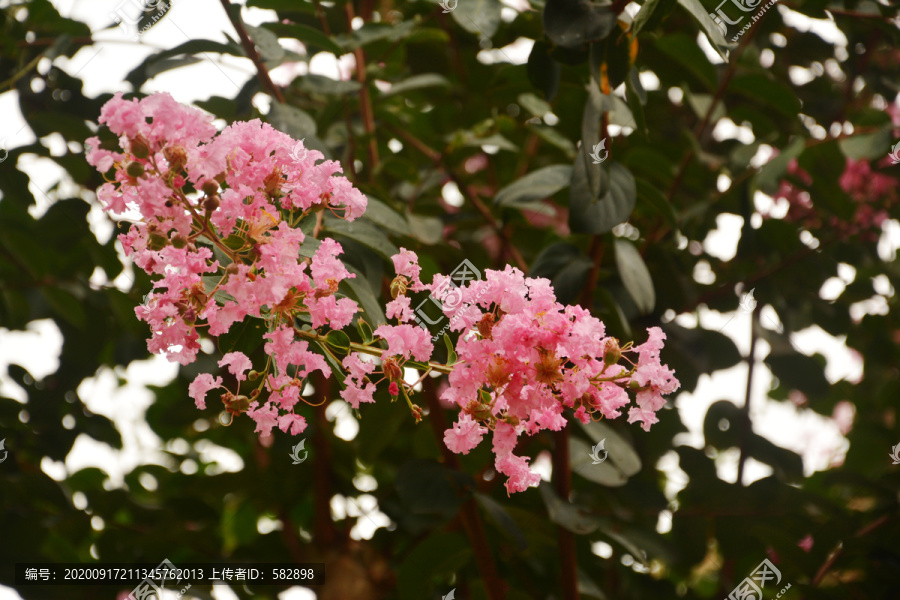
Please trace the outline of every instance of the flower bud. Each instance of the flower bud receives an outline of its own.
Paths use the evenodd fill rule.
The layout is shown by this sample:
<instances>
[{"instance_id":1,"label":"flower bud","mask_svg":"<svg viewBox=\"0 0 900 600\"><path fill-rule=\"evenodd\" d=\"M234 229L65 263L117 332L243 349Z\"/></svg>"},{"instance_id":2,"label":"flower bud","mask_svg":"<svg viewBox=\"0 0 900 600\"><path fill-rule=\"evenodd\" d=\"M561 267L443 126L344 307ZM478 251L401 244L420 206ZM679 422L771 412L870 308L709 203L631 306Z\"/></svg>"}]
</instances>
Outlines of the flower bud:
<instances>
[{"instance_id":1,"label":"flower bud","mask_svg":"<svg viewBox=\"0 0 900 600\"><path fill-rule=\"evenodd\" d=\"M142 159L148 158L150 151L149 142L141 135L137 136L131 140L130 147L131 154L137 158Z\"/></svg>"},{"instance_id":2,"label":"flower bud","mask_svg":"<svg viewBox=\"0 0 900 600\"><path fill-rule=\"evenodd\" d=\"M254 370L250 370L248 374L248 380L251 381L255 381L259 378L260 374L258 371Z\"/></svg>"},{"instance_id":3,"label":"flower bud","mask_svg":"<svg viewBox=\"0 0 900 600\"><path fill-rule=\"evenodd\" d=\"M155 232L150 232L147 247L154 251L158 251L167 246L169 241L167 237L159 233Z\"/></svg>"},{"instance_id":4,"label":"flower bud","mask_svg":"<svg viewBox=\"0 0 900 600\"><path fill-rule=\"evenodd\" d=\"M210 213L214 211L219 208L220 204L220 199L218 195L214 195L208 197L204 199L203 204L203 208L205 212Z\"/></svg>"},{"instance_id":5,"label":"flower bud","mask_svg":"<svg viewBox=\"0 0 900 600\"><path fill-rule=\"evenodd\" d=\"M611 365L617 363L621 357L621 350L618 344L618 340L614 338L608 338L605 344L603 360L606 365Z\"/></svg>"},{"instance_id":6,"label":"flower bud","mask_svg":"<svg viewBox=\"0 0 900 600\"><path fill-rule=\"evenodd\" d=\"M212 196L216 195L219 189L218 183L214 180L207 179L203 183L201 187L202 191L208 196Z\"/></svg>"},{"instance_id":7,"label":"flower bud","mask_svg":"<svg viewBox=\"0 0 900 600\"><path fill-rule=\"evenodd\" d=\"M187 239L182 233L176 233L172 238L172 244L176 249L180 249L184 248L187 244Z\"/></svg>"},{"instance_id":8,"label":"flower bud","mask_svg":"<svg viewBox=\"0 0 900 600\"><path fill-rule=\"evenodd\" d=\"M135 178L142 176L144 173L144 165L139 162L130 162L126 165L125 170L128 176Z\"/></svg>"}]
</instances>

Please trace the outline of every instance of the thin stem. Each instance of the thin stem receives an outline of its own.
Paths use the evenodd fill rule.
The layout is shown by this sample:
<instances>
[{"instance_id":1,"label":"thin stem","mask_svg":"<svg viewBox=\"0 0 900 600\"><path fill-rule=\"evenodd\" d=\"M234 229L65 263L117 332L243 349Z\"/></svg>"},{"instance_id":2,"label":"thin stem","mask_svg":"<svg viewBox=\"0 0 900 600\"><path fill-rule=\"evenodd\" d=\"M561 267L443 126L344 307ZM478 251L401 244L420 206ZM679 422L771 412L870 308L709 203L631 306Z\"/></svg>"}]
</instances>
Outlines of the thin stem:
<instances>
[{"instance_id":1,"label":"thin stem","mask_svg":"<svg viewBox=\"0 0 900 600\"><path fill-rule=\"evenodd\" d=\"M751 341L749 354L747 359L748 365L748 370L744 405L741 412L740 451L736 484L742 485L743 476L749 441L752 434L752 424L750 415L752 382L755 365L755 353L760 310L763 304L757 304L751 315Z\"/></svg>"},{"instance_id":2,"label":"thin stem","mask_svg":"<svg viewBox=\"0 0 900 600\"><path fill-rule=\"evenodd\" d=\"M285 99L283 93L274 83L271 79L268 71L257 49L255 44L249 36L243 23L240 17L240 6L232 5L230 0L220 0L230 21L237 32L243 48L248 57L254 64L256 68L258 76L263 87L268 92L281 104L285 104Z\"/></svg>"},{"instance_id":3,"label":"thin stem","mask_svg":"<svg viewBox=\"0 0 900 600\"><path fill-rule=\"evenodd\" d=\"M383 354L384 350L378 347L364 345L351 341L349 345L350 350L365 354L379 357ZM303 330L295 326L294 331L297 336L309 340L319 342L327 347L328 342L325 336L312 331ZM450 374L454 368L446 365L429 361L430 362L424 363L425 368L445 374ZM409 361L405 365L415 367L418 361Z\"/></svg>"},{"instance_id":4,"label":"thin stem","mask_svg":"<svg viewBox=\"0 0 900 600\"><path fill-rule=\"evenodd\" d=\"M473 205L500 237L504 247L518 268L524 272L528 272L528 266L518 249L513 245L503 227L473 190L463 182L456 172L444 162L442 153L436 151L404 129L388 124L387 128L393 133L400 137L426 156L436 164L441 166L447 174L456 184L461 194Z\"/></svg>"},{"instance_id":5,"label":"thin stem","mask_svg":"<svg viewBox=\"0 0 900 600\"><path fill-rule=\"evenodd\" d=\"M580 600L577 583L577 560L575 548L575 538L572 532L561 526L557 526L562 585L562 599L567 600ZM553 456L553 477L559 497L564 501L568 502L571 494L571 473L569 453L569 429L565 427L553 433L555 448Z\"/></svg>"}]
</instances>

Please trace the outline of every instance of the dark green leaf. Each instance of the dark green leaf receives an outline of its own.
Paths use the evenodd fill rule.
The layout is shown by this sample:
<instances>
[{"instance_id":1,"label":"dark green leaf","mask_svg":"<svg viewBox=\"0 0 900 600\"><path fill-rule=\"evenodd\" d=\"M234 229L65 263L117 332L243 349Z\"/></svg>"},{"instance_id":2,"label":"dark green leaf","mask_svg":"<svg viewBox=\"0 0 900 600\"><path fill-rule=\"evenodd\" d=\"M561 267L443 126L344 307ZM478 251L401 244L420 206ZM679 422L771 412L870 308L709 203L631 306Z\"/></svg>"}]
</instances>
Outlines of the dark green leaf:
<instances>
[{"instance_id":1,"label":"dark green leaf","mask_svg":"<svg viewBox=\"0 0 900 600\"><path fill-rule=\"evenodd\" d=\"M571 180L573 169L568 165L551 165L528 174L497 192L494 202L501 206L514 206L528 203L550 197L560 190L568 186Z\"/></svg>"}]
</instances>

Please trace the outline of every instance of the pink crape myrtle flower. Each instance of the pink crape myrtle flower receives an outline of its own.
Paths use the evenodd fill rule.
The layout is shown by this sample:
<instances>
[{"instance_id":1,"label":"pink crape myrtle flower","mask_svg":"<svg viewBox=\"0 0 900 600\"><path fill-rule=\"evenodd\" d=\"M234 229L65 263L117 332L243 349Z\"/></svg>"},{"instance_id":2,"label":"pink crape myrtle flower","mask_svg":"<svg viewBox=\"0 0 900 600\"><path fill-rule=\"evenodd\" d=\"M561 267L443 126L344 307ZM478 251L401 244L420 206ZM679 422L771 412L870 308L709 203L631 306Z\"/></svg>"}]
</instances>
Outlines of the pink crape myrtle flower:
<instances>
[{"instance_id":1,"label":"pink crape myrtle flower","mask_svg":"<svg viewBox=\"0 0 900 600\"><path fill-rule=\"evenodd\" d=\"M445 445L454 452L466 453L476 446L487 431L492 431L496 469L508 477L506 485L510 493L526 489L540 480L538 475L530 471L527 458L513 454L517 438L523 434L532 435L544 430L560 431L572 417L589 424L593 414L615 419L631 402L628 390L634 390L636 405L627 410L629 422L641 422L645 430L658 421L657 413L666 403L664 396L678 390L679 384L670 368L661 365L659 355L666 337L660 328L648 329L649 339L642 346L621 348L617 340L606 335L604 324L581 307L560 305L548 280L526 278L520 270L509 266L501 271L487 270L485 279L471 281L463 287L450 286L446 277L436 276L427 289L440 293L444 314L450 318L449 328L462 332L455 348L459 360L449 375L449 384L440 398L462 409L458 422L444 434ZM383 357L401 355L405 357L414 342L407 337L422 328L405 325L381 327L375 332L389 342ZM394 257L398 277L418 276L413 254L404 252ZM617 363L624 354L637 355L631 370Z\"/></svg>"}]
</instances>

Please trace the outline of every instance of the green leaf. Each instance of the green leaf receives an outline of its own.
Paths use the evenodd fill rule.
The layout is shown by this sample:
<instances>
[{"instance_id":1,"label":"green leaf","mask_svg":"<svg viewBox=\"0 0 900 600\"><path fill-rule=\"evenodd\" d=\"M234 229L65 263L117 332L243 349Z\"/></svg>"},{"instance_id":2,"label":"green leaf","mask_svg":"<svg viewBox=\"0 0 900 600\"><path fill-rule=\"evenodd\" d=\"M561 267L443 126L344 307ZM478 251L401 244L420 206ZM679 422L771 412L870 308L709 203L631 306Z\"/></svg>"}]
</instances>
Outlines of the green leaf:
<instances>
[{"instance_id":1,"label":"green leaf","mask_svg":"<svg viewBox=\"0 0 900 600\"><path fill-rule=\"evenodd\" d=\"M489 38L495 34L500 24L502 6L499 0L458 0L456 8L451 12L451 16L462 28L471 33L484 35Z\"/></svg>"},{"instance_id":2,"label":"green leaf","mask_svg":"<svg viewBox=\"0 0 900 600\"><path fill-rule=\"evenodd\" d=\"M607 37L616 25L617 15L608 5L599 5L586 0L547 0L543 14L544 31L548 38L560 46L568 48L580 47L584 44L601 40Z\"/></svg>"},{"instance_id":3,"label":"green leaf","mask_svg":"<svg viewBox=\"0 0 900 600\"><path fill-rule=\"evenodd\" d=\"M391 88L386 92L382 93L382 97L388 97L396 95L409 93L411 91L435 87L443 87L447 88L451 86L450 81L442 75L434 73L423 74L411 76L399 82L392 84Z\"/></svg>"},{"instance_id":4,"label":"green leaf","mask_svg":"<svg viewBox=\"0 0 900 600\"><path fill-rule=\"evenodd\" d=\"M528 57L527 70L528 78L535 87L543 92L548 101L552 101L555 97L558 90L561 77L561 66L550 57L550 45L542 40L536 40Z\"/></svg>"},{"instance_id":5,"label":"green leaf","mask_svg":"<svg viewBox=\"0 0 900 600\"><path fill-rule=\"evenodd\" d=\"M59 287L49 286L40 286L41 295L42 294L54 311L75 327L80 328L84 328L87 324L87 316L80 300L71 293Z\"/></svg>"},{"instance_id":6,"label":"green leaf","mask_svg":"<svg viewBox=\"0 0 900 600\"><path fill-rule=\"evenodd\" d=\"M455 513L461 502L456 483L451 477L451 473L443 466L435 461L420 459L413 459L403 464L398 471L395 486L400 499L409 511L414 514L438 514L444 516L450 516Z\"/></svg>"},{"instance_id":7,"label":"green leaf","mask_svg":"<svg viewBox=\"0 0 900 600\"><path fill-rule=\"evenodd\" d=\"M569 225L573 233L603 234L612 230L615 226L628 220L636 203L635 179L627 168L616 162L608 163L609 181L608 189L602 197L598 197L601 184L601 174L598 168L602 165L593 165L588 155L588 146L584 145L576 159L571 183Z\"/></svg>"},{"instance_id":8,"label":"green leaf","mask_svg":"<svg viewBox=\"0 0 900 600\"><path fill-rule=\"evenodd\" d=\"M632 35L637 36L649 20L657 6L660 4L661 0L645 0L645 1L641 8L635 16L632 26Z\"/></svg>"},{"instance_id":9,"label":"green leaf","mask_svg":"<svg viewBox=\"0 0 900 600\"><path fill-rule=\"evenodd\" d=\"M688 72L696 76L709 91L716 89L716 72L714 67L693 38L683 33L677 33L655 39L654 42L658 48L669 56L673 61L681 66ZM689 0L695 2L697 0Z\"/></svg>"},{"instance_id":10,"label":"green leaf","mask_svg":"<svg viewBox=\"0 0 900 600\"><path fill-rule=\"evenodd\" d=\"M406 216L411 236L425 244L430 245L438 244L443 238L444 223L440 218L418 215L407 211Z\"/></svg>"},{"instance_id":11,"label":"green leaf","mask_svg":"<svg viewBox=\"0 0 900 600\"><path fill-rule=\"evenodd\" d=\"M323 228L325 232L344 237L359 243L375 251L383 257L389 259L394 255L399 253L399 249L387 238L383 231L365 219L358 219L352 222L334 217L326 217Z\"/></svg>"},{"instance_id":12,"label":"green leaf","mask_svg":"<svg viewBox=\"0 0 900 600\"><path fill-rule=\"evenodd\" d=\"M350 340L348 335L344 332L340 330L332 330L327 333L325 337L325 342L332 348L339 351L343 354L348 354L350 347Z\"/></svg>"},{"instance_id":13,"label":"green leaf","mask_svg":"<svg viewBox=\"0 0 900 600\"><path fill-rule=\"evenodd\" d=\"M408 219L393 209L385 203L371 196L367 196L367 206L363 218L395 234L405 236L411 236L411 232Z\"/></svg>"},{"instance_id":14,"label":"green leaf","mask_svg":"<svg viewBox=\"0 0 900 600\"><path fill-rule=\"evenodd\" d=\"M702 27L710 41L714 49L717 51L724 61L728 62L728 54L730 49L735 47L736 43L727 41L722 32L712 19L708 10L697 0L678 0L678 3L686 9Z\"/></svg>"},{"instance_id":15,"label":"green leaf","mask_svg":"<svg viewBox=\"0 0 900 600\"><path fill-rule=\"evenodd\" d=\"M570 160L574 160L577 152L575 144L565 136L554 128L543 124L528 124L527 129L549 144L563 151L566 157Z\"/></svg>"},{"instance_id":16,"label":"green leaf","mask_svg":"<svg viewBox=\"0 0 900 600\"><path fill-rule=\"evenodd\" d=\"M302 139L308 136L312 136L316 134L316 124L312 117L302 110L291 105L274 102L267 117L268 122L275 128L297 139Z\"/></svg>"},{"instance_id":17,"label":"green leaf","mask_svg":"<svg viewBox=\"0 0 900 600\"><path fill-rule=\"evenodd\" d=\"M152 69L155 63L177 56L210 53L217 53L243 57L244 56L239 46L235 44L225 44L211 40L195 39L179 45L173 48L150 55L137 67L130 72L125 78L135 89L139 89L152 76Z\"/></svg>"},{"instance_id":18,"label":"green leaf","mask_svg":"<svg viewBox=\"0 0 900 600\"><path fill-rule=\"evenodd\" d=\"M635 475L642 469L642 461L632 445L610 425L602 421L596 421L586 424L578 422L580 428L587 433L595 444L605 440L604 448L609 453L606 462L612 462L627 478Z\"/></svg>"},{"instance_id":19,"label":"green leaf","mask_svg":"<svg viewBox=\"0 0 900 600\"><path fill-rule=\"evenodd\" d=\"M350 265L345 263L345 266L349 272L356 275L355 277L343 280L340 285L347 290L349 296L358 302L367 318L367 322L376 328L387 321L382 307L382 303L376 298L376 293L372 288L367 278L359 271Z\"/></svg>"},{"instance_id":20,"label":"green leaf","mask_svg":"<svg viewBox=\"0 0 900 600\"><path fill-rule=\"evenodd\" d=\"M476 492L474 496L476 500L483 510L489 515L496 525L514 541L518 549L523 552L527 547L527 541L521 530L507 510L500 504L487 495Z\"/></svg>"},{"instance_id":21,"label":"green leaf","mask_svg":"<svg viewBox=\"0 0 900 600\"><path fill-rule=\"evenodd\" d=\"M570 304L576 302L579 294L584 287L586 278L593 265L592 261L576 246L565 242L558 242L547 247L536 257L529 274L530 277L550 279L558 299L561 303Z\"/></svg>"},{"instance_id":22,"label":"green leaf","mask_svg":"<svg viewBox=\"0 0 900 600\"><path fill-rule=\"evenodd\" d=\"M786 387L799 390L812 399L818 399L826 396L830 388L830 384L824 373L823 367L815 358L796 352L792 352L788 354L770 354L766 357L765 362L771 370L773 375Z\"/></svg>"},{"instance_id":23,"label":"green leaf","mask_svg":"<svg viewBox=\"0 0 900 600\"><path fill-rule=\"evenodd\" d=\"M571 180L573 169L568 165L552 165L537 170L506 186L497 192L494 202L501 206L514 206L528 203L550 197L560 190L568 186Z\"/></svg>"},{"instance_id":24,"label":"green leaf","mask_svg":"<svg viewBox=\"0 0 900 600\"><path fill-rule=\"evenodd\" d=\"M244 25L250 37L258 49L262 60L266 62L273 61L280 61L285 55L285 51L278 41L278 36L268 29L261 27L255 27L248 25Z\"/></svg>"},{"instance_id":25,"label":"green leaf","mask_svg":"<svg viewBox=\"0 0 900 600\"><path fill-rule=\"evenodd\" d=\"M446 366L452 366L457 362L458 358L453 343L450 338L448 334L445 333L443 337L447 350L447 359Z\"/></svg>"},{"instance_id":26,"label":"green leaf","mask_svg":"<svg viewBox=\"0 0 900 600\"><path fill-rule=\"evenodd\" d=\"M659 189L644 179L637 178L636 181L636 188L637 198L650 206L655 210L658 211L668 225L674 230L678 230L677 219L673 207Z\"/></svg>"},{"instance_id":27,"label":"green leaf","mask_svg":"<svg viewBox=\"0 0 900 600\"><path fill-rule=\"evenodd\" d=\"M372 328L364 318L360 317L357 321L357 329L362 340L364 344L368 345L374 341L374 337Z\"/></svg>"},{"instance_id":28,"label":"green leaf","mask_svg":"<svg viewBox=\"0 0 900 600\"><path fill-rule=\"evenodd\" d=\"M539 490L548 511L548 515L551 521L578 535L586 535L591 533L599 527L599 523L597 519L589 515L582 509L559 497L548 482L541 482Z\"/></svg>"},{"instance_id":29,"label":"green leaf","mask_svg":"<svg viewBox=\"0 0 900 600\"><path fill-rule=\"evenodd\" d=\"M615 249L616 261L620 277L624 285L642 314L649 314L653 309L656 302L655 293L652 279L642 256L632 243L626 239L616 238L615 243Z\"/></svg>"},{"instance_id":30,"label":"green leaf","mask_svg":"<svg viewBox=\"0 0 900 600\"><path fill-rule=\"evenodd\" d=\"M357 81L343 81L316 74L308 74L297 78L292 82L291 86L312 94L331 95L336 95L336 96L358 92L362 85Z\"/></svg>"},{"instance_id":31,"label":"green leaf","mask_svg":"<svg viewBox=\"0 0 900 600\"><path fill-rule=\"evenodd\" d=\"M592 447L577 437L570 437L569 442L570 464L572 472L590 481L609 487L620 487L628 483L628 477L612 463L607 459L597 465L591 457ZM603 454L601 450L599 454L601 458Z\"/></svg>"},{"instance_id":32,"label":"green leaf","mask_svg":"<svg viewBox=\"0 0 900 600\"><path fill-rule=\"evenodd\" d=\"M785 116L794 119L801 110L801 103L794 91L788 86L778 81L767 73L751 73L734 77L728 86L729 92L734 92L757 101L765 108L774 108Z\"/></svg>"},{"instance_id":33,"label":"green leaf","mask_svg":"<svg viewBox=\"0 0 900 600\"><path fill-rule=\"evenodd\" d=\"M290 37L298 40L304 43L309 50L310 46L320 48L337 56L341 56L344 52L329 36L322 31L310 26L298 23L285 24L279 23L267 23L262 26L273 31L279 37ZM312 75L308 74L300 79L304 79ZM310 52L310 55L315 54L315 52Z\"/></svg>"},{"instance_id":34,"label":"green leaf","mask_svg":"<svg viewBox=\"0 0 900 600\"><path fill-rule=\"evenodd\" d=\"M851 136L841 139L838 143L841 150L846 157L855 160L872 160L881 158L887 155L891 150L891 145L893 142L892 132L890 127L885 127L875 132Z\"/></svg>"},{"instance_id":35,"label":"green leaf","mask_svg":"<svg viewBox=\"0 0 900 600\"><path fill-rule=\"evenodd\" d=\"M543 118L547 113L551 112L552 109L549 103L532 93L523 93L518 96L517 101L518 103L536 117Z\"/></svg>"}]
</instances>

